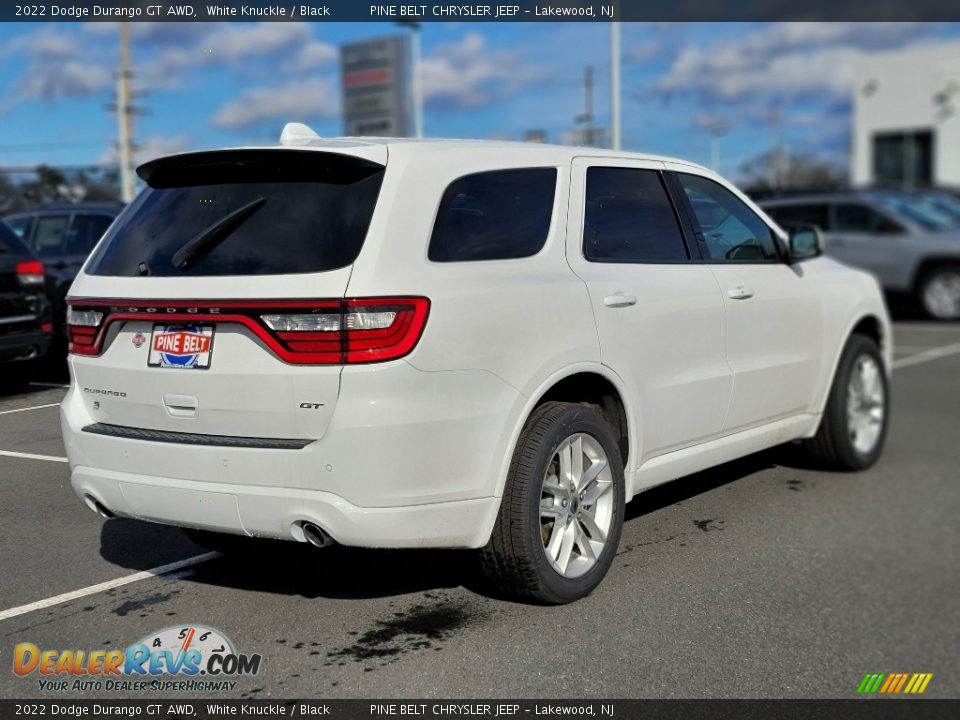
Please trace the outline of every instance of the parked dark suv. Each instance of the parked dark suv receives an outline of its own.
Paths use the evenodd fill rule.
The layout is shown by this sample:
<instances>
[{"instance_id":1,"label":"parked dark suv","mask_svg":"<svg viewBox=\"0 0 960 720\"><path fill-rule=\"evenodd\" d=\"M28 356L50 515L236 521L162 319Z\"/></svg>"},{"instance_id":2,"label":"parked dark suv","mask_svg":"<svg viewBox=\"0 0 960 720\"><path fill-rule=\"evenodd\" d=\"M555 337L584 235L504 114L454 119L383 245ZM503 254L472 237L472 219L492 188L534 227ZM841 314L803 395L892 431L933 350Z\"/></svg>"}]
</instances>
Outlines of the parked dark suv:
<instances>
[{"instance_id":1,"label":"parked dark suv","mask_svg":"<svg viewBox=\"0 0 960 720\"><path fill-rule=\"evenodd\" d=\"M22 242L9 227L0 220L0 392L8 392L19 389L30 380L36 360L44 355L50 344L52 329L50 306L46 293L44 266L35 253Z\"/></svg>"},{"instance_id":2,"label":"parked dark suv","mask_svg":"<svg viewBox=\"0 0 960 720\"><path fill-rule=\"evenodd\" d=\"M89 253L124 206L119 203L64 203L60 204L49 204L30 210L13 213L2 218L26 244L33 249L45 264L53 309L53 318L55 338L65 353L65 296L71 284Z\"/></svg>"}]
</instances>

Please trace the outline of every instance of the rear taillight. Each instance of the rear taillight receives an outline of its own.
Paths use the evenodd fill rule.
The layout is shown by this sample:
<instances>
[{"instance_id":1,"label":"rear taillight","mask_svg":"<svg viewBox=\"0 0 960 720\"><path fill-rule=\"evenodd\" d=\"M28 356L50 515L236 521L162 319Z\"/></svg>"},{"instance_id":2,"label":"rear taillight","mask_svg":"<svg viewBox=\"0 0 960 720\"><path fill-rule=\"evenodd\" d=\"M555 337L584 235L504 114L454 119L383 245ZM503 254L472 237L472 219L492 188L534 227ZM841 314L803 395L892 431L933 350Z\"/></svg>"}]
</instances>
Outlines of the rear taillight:
<instances>
[{"instance_id":1,"label":"rear taillight","mask_svg":"<svg viewBox=\"0 0 960 720\"><path fill-rule=\"evenodd\" d=\"M37 260L19 262L16 266L16 273L21 284L26 285L35 285L44 283L44 267L42 262Z\"/></svg>"},{"instance_id":2,"label":"rear taillight","mask_svg":"<svg viewBox=\"0 0 960 720\"><path fill-rule=\"evenodd\" d=\"M373 363L401 358L414 350L423 332L430 306L429 299L421 297L391 297L338 300L212 301L148 301L72 299L67 311L67 320L71 353L97 355L101 352L103 337L108 325L118 320L137 320L158 323L237 323L245 326L286 363L308 365L331 365Z\"/></svg>"},{"instance_id":3,"label":"rear taillight","mask_svg":"<svg viewBox=\"0 0 960 720\"><path fill-rule=\"evenodd\" d=\"M68 331L69 347L69 352L77 354L95 355L99 354L99 347L96 341L98 332L104 316L103 312L91 309L78 310L68 305L66 318Z\"/></svg>"},{"instance_id":4,"label":"rear taillight","mask_svg":"<svg viewBox=\"0 0 960 720\"><path fill-rule=\"evenodd\" d=\"M429 308L429 301L425 298L370 298L347 300L338 304L336 308L326 308L316 313L273 313L262 315L261 320L293 353L312 357L304 362L315 364L356 364L387 361L405 356L415 347L423 331Z\"/></svg>"}]
</instances>

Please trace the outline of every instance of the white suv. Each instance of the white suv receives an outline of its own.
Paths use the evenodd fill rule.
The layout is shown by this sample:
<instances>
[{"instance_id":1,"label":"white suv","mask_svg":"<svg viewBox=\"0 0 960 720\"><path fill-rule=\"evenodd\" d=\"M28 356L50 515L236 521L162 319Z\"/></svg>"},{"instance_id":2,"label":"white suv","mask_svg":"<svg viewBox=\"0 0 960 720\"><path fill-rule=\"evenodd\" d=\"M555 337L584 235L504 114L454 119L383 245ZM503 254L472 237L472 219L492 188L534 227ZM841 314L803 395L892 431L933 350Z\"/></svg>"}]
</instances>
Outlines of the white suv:
<instances>
[{"instance_id":1,"label":"white suv","mask_svg":"<svg viewBox=\"0 0 960 720\"><path fill-rule=\"evenodd\" d=\"M881 295L873 278L820 255L816 230L799 228L788 237L739 191L708 170L682 161L601 150L484 141L322 140L302 125L290 125L276 147L189 153L153 160L138 170L147 186L107 232L72 286L69 301L71 387L62 405L62 425L75 491L97 512L183 526L200 543L219 548L230 534L360 546L480 548L485 570L502 589L545 602L569 602L595 589L611 564L621 532L625 502L652 486L797 438L831 465L860 470L877 460L886 430L891 331Z\"/></svg>"}]
</instances>

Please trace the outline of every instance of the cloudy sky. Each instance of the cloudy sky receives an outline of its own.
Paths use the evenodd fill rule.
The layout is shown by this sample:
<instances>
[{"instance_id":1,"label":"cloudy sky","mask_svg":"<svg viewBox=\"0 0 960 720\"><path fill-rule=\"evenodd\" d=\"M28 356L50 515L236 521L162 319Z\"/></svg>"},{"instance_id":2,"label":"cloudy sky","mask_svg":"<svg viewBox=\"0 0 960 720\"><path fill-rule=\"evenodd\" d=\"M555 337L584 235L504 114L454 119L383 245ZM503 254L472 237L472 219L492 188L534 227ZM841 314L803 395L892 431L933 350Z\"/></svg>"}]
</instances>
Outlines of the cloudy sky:
<instances>
[{"instance_id":1,"label":"cloudy sky","mask_svg":"<svg viewBox=\"0 0 960 720\"><path fill-rule=\"evenodd\" d=\"M744 161L770 147L775 118L779 116L780 134L789 150L842 161L848 144L850 84L854 66L865 55L906 47L960 42L960 25L924 23L664 24L623 24L623 135L625 148L670 154L709 163L711 128L722 128L720 171L733 175ZM187 24L141 23L132 25L134 86L145 93L138 100L148 113L136 119L136 137L142 146L138 159L178 150L274 141L286 120L306 121L322 135L340 134L338 45L345 41L402 32L390 24ZM551 141L568 139L575 115L583 111L583 73L587 64L595 67L597 123L608 124L609 27L599 24L506 24L432 23L423 28L426 129L428 136L520 138L525 129L545 129ZM50 24L0 24L0 167L108 162L114 155L115 122L105 107L113 99L118 27L109 23Z\"/></svg>"}]
</instances>

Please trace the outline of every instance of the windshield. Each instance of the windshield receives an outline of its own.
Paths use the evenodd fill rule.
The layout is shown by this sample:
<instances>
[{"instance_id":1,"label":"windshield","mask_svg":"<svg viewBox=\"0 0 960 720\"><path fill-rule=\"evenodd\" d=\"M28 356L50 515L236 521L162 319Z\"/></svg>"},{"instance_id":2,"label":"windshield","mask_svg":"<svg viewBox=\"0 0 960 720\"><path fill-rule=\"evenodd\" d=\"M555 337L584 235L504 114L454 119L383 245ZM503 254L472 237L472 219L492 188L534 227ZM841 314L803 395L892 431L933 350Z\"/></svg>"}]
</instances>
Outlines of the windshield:
<instances>
[{"instance_id":1,"label":"windshield","mask_svg":"<svg viewBox=\"0 0 960 720\"><path fill-rule=\"evenodd\" d=\"M934 207L920 199L901 195L881 195L877 199L880 204L910 220L925 229L932 231L947 230L958 226L958 219Z\"/></svg>"},{"instance_id":2,"label":"windshield","mask_svg":"<svg viewBox=\"0 0 960 720\"><path fill-rule=\"evenodd\" d=\"M941 194L925 193L917 197L921 202L937 211L950 217L960 224L960 200L948 194Z\"/></svg>"},{"instance_id":3,"label":"windshield","mask_svg":"<svg viewBox=\"0 0 960 720\"><path fill-rule=\"evenodd\" d=\"M94 253L86 272L103 276L206 276L310 273L337 269L352 264L360 252L377 200L384 167L355 157L310 151L279 150L247 151L197 153L167 158L143 165L138 171L148 186L122 214ZM256 212L244 214L243 221L217 227L222 220L255 205ZM187 263L181 250L194 241ZM216 227L216 238L208 234Z\"/></svg>"}]
</instances>

